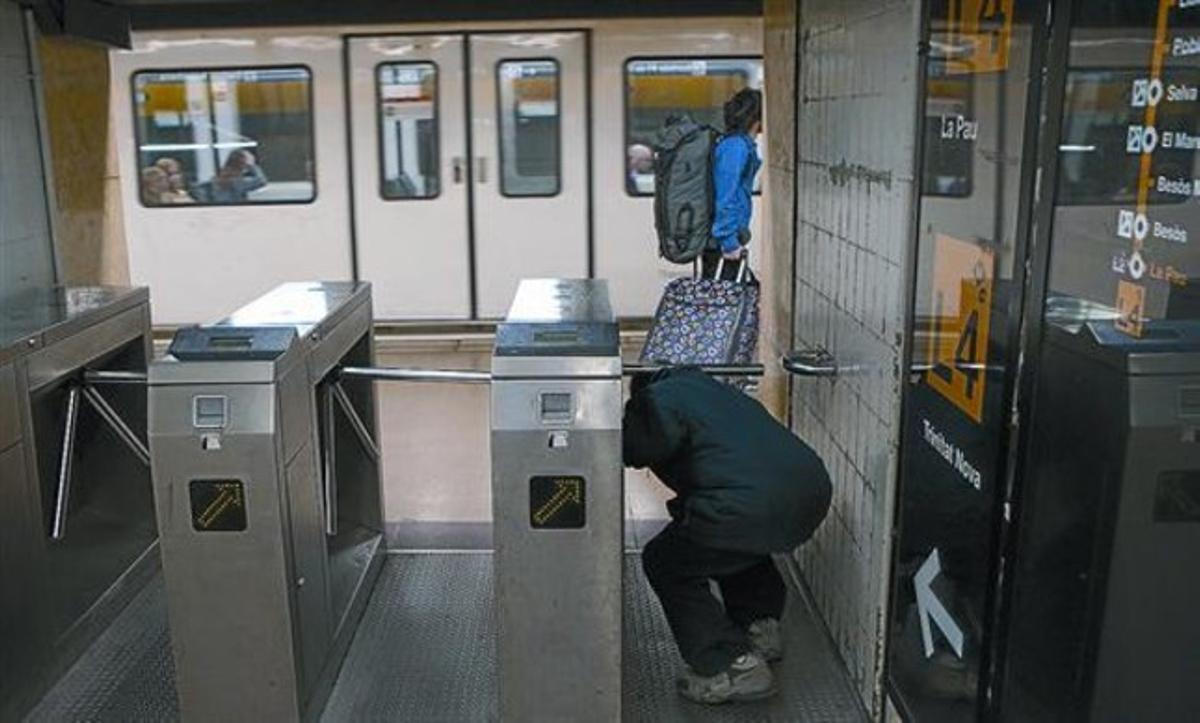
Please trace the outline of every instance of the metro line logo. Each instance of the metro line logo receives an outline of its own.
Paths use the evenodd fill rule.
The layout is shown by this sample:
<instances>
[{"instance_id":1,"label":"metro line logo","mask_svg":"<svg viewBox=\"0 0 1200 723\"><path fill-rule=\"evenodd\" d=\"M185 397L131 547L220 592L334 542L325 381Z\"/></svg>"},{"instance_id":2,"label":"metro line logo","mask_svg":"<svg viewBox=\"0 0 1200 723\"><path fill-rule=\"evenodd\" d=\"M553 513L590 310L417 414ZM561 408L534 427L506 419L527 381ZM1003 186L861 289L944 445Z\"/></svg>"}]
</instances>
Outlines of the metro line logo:
<instances>
[{"instance_id":1,"label":"metro line logo","mask_svg":"<svg viewBox=\"0 0 1200 723\"><path fill-rule=\"evenodd\" d=\"M986 384L994 267L994 250L942 234L936 234L935 243L932 308L933 324L929 355L931 366L925 376L925 382L976 422L981 424Z\"/></svg>"},{"instance_id":2,"label":"metro line logo","mask_svg":"<svg viewBox=\"0 0 1200 723\"><path fill-rule=\"evenodd\" d=\"M962 55L956 55L948 65L949 72L955 73L976 74L1005 71L1008 66L1015 0L950 0L947 31L950 45L959 45L970 52Z\"/></svg>"}]
</instances>

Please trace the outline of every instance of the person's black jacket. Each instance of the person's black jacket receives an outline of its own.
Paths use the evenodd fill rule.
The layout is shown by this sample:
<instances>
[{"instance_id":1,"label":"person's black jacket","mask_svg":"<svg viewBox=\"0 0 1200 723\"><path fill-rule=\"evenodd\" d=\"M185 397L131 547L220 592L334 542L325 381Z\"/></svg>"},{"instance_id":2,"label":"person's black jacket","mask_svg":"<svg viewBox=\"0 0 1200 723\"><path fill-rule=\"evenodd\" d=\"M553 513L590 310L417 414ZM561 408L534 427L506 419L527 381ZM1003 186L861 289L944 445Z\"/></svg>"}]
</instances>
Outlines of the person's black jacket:
<instances>
[{"instance_id":1,"label":"person's black jacket","mask_svg":"<svg viewBox=\"0 0 1200 723\"><path fill-rule=\"evenodd\" d=\"M831 499L831 485L826 468L815 452L771 416L757 401L693 368L677 368L635 378L624 415L623 455L626 466L648 467L679 496L667 503L673 519L693 542L710 547L766 554L791 550L810 537L826 515Z\"/></svg>"}]
</instances>

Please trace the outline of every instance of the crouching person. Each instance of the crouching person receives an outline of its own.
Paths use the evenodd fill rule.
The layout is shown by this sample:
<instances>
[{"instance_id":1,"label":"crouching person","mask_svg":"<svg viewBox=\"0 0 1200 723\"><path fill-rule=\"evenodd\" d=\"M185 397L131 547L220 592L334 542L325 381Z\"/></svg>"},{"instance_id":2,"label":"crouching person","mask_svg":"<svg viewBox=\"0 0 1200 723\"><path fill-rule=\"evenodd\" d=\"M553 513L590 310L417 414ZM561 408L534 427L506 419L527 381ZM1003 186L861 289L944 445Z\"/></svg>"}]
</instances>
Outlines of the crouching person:
<instances>
[{"instance_id":1,"label":"crouching person","mask_svg":"<svg viewBox=\"0 0 1200 723\"><path fill-rule=\"evenodd\" d=\"M662 606L688 671L678 682L678 692L687 699L708 704L761 699L777 692L768 662L780 659L783 654L779 620L785 606L786 587L769 554L791 551L810 537L827 513L832 487L825 466L812 450L776 421L757 401L693 368L682 367L634 377L624 415L623 453L626 466L648 467L678 495L667 503L672 522L643 549L644 571ZM720 590L720 601L711 593L710 579Z\"/></svg>"}]
</instances>

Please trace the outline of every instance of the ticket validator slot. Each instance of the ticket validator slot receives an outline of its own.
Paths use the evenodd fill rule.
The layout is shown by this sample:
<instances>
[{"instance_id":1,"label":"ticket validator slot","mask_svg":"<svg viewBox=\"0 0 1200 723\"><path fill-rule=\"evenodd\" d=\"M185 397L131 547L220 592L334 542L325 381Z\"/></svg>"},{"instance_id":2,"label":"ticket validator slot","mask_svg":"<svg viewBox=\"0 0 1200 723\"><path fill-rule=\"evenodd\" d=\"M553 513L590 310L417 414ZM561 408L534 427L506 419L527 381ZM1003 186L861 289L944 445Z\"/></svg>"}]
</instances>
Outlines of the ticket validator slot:
<instances>
[{"instance_id":1,"label":"ticket validator slot","mask_svg":"<svg viewBox=\"0 0 1200 723\"><path fill-rule=\"evenodd\" d=\"M150 369L151 447L165 577L181 712L185 720L300 720L319 716L382 562L383 542L374 390L369 380L340 377L342 366L370 366L373 361L372 313L368 283L286 283L215 324L178 330L166 358Z\"/></svg>"}]
</instances>

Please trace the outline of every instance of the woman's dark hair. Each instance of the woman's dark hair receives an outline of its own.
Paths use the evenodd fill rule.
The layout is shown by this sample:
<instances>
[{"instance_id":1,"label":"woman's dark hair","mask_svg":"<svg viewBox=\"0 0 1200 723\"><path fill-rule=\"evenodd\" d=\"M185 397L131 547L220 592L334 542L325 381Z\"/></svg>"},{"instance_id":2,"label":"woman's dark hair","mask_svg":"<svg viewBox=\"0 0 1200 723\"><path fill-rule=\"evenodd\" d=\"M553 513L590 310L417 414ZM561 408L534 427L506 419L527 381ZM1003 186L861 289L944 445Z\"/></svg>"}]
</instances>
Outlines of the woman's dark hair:
<instances>
[{"instance_id":1,"label":"woman's dark hair","mask_svg":"<svg viewBox=\"0 0 1200 723\"><path fill-rule=\"evenodd\" d=\"M749 88L744 88L732 96L724 105L724 120L726 133L746 133L754 123L761 120L762 112L762 96L761 91Z\"/></svg>"}]
</instances>

